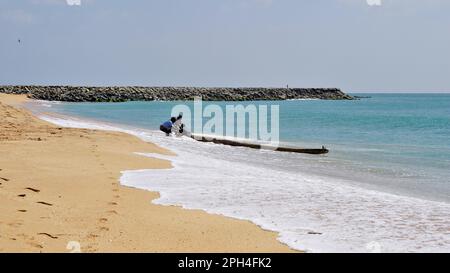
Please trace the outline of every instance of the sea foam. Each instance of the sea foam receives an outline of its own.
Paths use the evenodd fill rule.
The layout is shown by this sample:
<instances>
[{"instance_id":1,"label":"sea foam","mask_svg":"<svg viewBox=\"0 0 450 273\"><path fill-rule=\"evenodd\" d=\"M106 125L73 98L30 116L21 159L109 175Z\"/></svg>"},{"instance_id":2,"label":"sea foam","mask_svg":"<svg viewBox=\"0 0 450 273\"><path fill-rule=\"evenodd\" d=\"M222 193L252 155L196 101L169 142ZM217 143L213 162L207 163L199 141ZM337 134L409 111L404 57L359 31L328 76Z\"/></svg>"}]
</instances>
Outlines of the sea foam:
<instances>
[{"instance_id":1,"label":"sea foam","mask_svg":"<svg viewBox=\"0 0 450 273\"><path fill-rule=\"evenodd\" d=\"M146 156L171 160L174 168L162 170L123 171L120 181L122 185L159 192L161 197L153 203L164 205L178 205L188 209L200 209L213 213L251 221L265 229L279 232L279 240L295 249L313 252L450 252L450 204L372 190L356 186L347 181L296 170L295 166L303 163L308 157L296 157L295 155L259 150L197 142L187 138L166 137L158 132L69 118L40 116L45 120L62 126L121 131L135 135L146 141L150 141L175 152L178 156L164 156L156 154L139 154ZM354 179L364 180L363 176Z\"/></svg>"}]
</instances>

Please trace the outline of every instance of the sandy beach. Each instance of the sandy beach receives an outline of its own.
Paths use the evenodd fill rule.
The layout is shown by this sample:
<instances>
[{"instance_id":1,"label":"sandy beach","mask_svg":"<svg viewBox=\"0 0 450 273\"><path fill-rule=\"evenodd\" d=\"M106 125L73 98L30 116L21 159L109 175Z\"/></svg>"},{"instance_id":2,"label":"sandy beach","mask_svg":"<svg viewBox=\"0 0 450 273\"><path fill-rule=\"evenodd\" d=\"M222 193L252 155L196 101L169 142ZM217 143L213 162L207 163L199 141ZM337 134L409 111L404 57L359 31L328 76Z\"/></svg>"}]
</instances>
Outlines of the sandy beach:
<instances>
[{"instance_id":1,"label":"sandy beach","mask_svg":"<svg viewBox=\"0 0 450 273\"><path fill-rule=\"evenodd\" d=\"M119 184L120 171L127 170L159 168L172 168L169 161L138 156L133 152L144 152L171 154L169 151L125 133L79 129L61 128L40 120L21 107L20 103L26 100L26 96L0 94L0 252L69 252L77 249L78 242L82 252L289 252L293 250L277 241L277 233L263 230L251 222L237 220L196 210L186 210L178 207L153 205L150 201L158 197L158 193L124 187Z\"/></svg>"}]
</instances>

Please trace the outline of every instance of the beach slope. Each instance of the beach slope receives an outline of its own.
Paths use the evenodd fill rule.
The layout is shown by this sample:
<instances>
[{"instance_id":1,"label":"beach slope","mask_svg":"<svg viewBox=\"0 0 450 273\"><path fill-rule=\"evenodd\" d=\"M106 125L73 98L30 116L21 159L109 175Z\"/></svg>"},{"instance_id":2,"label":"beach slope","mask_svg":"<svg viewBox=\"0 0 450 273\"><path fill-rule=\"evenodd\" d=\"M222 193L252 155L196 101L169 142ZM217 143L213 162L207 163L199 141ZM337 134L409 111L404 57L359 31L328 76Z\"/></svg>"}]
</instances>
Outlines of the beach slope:
<instances>
[{"instance_id":1,"label":"beach slope","mask_svg":"<svg viewBox=\"0 0 450 273\"><path fill-rule=\"evenodd\" d=\"M83 252L286 252L293 251L276 240L277 233L262 230L250 222L233 219L196 210L186 210L172 206L162 206L151 204L152 199L159 198L157 193L124 187L119 184L120 171L126 170L160 168L172 168L169 161L138 156L133 152L143 152L168 154L172 152L124 133L79 129L61 128L38 119L19 106L26 96L0 94L0 208L0 252L67 252L79 250Z\"/></svg>"}]
</instances>

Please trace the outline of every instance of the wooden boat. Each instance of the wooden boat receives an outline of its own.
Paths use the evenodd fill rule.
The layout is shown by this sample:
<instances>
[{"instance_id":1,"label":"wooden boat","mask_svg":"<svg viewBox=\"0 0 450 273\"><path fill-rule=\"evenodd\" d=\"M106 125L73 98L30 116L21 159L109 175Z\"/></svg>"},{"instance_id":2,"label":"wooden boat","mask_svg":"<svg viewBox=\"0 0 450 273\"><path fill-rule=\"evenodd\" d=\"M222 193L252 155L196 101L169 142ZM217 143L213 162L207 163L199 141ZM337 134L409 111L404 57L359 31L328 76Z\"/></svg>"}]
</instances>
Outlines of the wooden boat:
<instances>
[{"instance_id":1,"label":"wooden boat","mask_svg":"<svg viewBox=\"0 0 450 273\"><path fill-rule=\"evenodd\" d=\"M320 148L304 148L276 146L270 146L256 143L241 141L227 139L223 138L219 138L211 136L207 137L200 135L195 134L191 134L191 138L192 138L198 141L205 142L209 142L217 144L221 144L230 146L245 147L255 149L263 149L276 151L283 152L302 153L307 154L326 154L330 151L323 146Z\"/></svg>"}]
</instances>

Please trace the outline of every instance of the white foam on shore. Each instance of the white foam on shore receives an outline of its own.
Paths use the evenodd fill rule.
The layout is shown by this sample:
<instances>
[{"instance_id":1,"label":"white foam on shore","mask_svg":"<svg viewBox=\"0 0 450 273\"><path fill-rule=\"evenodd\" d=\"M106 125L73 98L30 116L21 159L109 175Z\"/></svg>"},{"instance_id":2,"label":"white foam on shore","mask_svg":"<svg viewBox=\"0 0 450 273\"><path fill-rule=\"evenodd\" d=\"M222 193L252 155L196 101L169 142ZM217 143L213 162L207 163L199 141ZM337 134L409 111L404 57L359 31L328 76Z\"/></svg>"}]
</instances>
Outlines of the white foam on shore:
<instances>
[{"instance_id":1,"label":"white foam on shore","mask_svg":"<svg viewBox=\"0 0 450 273\"><path fill-rule=\"evenodd\" d=\"M135 135L146 141L150 141L175 152L177 156L165 156L154 154L141 154L147 156L172 160L173 169L156 170L124 171L120 180L122 185L159 192L161 197L153 202L162 205L177 205L191 209L202 209L208 212L252 221L263 228L279 232L279 240L296 249L317 252L368 252L372 251L393 252L450 252L450 204L397 195L361 188L334 178L326 178L297 171L294 166L307 159L288 153L282 153L198 142L187 138L165 137L162 133L75 119L45 116L40 118L61 126L120 131ZM280 162L291 167L285 170L271 167Z\"/></svg>"}]
</instances>

